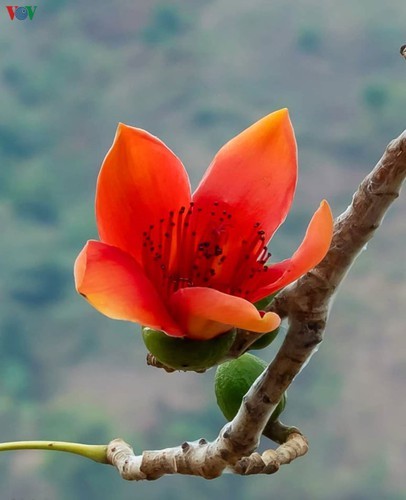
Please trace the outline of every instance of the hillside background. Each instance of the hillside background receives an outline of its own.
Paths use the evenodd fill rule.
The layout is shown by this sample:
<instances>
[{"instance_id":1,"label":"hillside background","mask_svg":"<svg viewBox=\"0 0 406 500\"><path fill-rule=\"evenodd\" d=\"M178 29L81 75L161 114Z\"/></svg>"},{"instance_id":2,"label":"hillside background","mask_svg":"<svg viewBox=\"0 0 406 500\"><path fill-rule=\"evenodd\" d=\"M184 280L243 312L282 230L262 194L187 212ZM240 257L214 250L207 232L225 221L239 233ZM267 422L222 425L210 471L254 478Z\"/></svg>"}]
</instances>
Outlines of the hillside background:
<instances>
[{"instance_id":1,"label":"hillside background","mask_svg":"<svg viewBox=\"0 0 406 500\"><path fill-rule=\"evenodd\" d=\"M203 436L213 439L224 421L214 402L213 374L168 374L145 366L145 353L138 327L102 317L75 293L72 277L73 261L86 240L97 236L93 211L95 180L102 160L111 144L118 121L145 128L161 138L183 159L195 186L220 145L263 115L282 107L289 107L299 146L300 180L292 212L270 247L276 259L290 256L300 241L307 223L322 197L329 200L336 216L346 208L356 187L380 157L387 143L406 127L406 65L398 50L405 41L406 2L399 0L322 1L304 0L197 0L161 1L151 0L96 2L40 0L33 21L10 21L4 5L0 11L0 440L49 439L102 443L119 436L134 444L136 450L160 448ZM285 422L300 427L310 440L310 454L271 477L225 477L209 482L195 478L173 477L150 483L124 483L115 471L73 456L36 452L0 454L0 498L20 500L154 499L177 500L219 498L234 500L280 498L290 500L399 500L406 497L405 474L406 442L400 431L406 419L404 384L406 373L405 306L406 196L402 196L390 211L375 238L359 258L336 297L324 343L290 390ZM274 351L270 348L262 356L270 360Z\"/></svg>"}]
</instances>

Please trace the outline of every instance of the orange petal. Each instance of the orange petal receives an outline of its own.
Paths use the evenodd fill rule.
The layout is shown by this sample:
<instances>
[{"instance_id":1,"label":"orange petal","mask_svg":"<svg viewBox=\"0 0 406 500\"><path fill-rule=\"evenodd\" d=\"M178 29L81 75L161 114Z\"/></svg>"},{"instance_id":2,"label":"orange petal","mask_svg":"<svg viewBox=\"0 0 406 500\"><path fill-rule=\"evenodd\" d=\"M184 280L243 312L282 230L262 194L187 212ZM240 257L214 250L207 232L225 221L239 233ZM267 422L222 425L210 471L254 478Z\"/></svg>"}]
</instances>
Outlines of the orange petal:
<instances>
[{"instance_id":1,"label":"orange petal","mask_svg":"<svg viewBox=\"0 0 406 500\"><path fill-rule=\"evenodd\" d=\"M88 241L76 260L74 270L75 282L77 291L85 297L98 311L111 318L131 321L143 324L152 328L162 330L173 336L182 336L183 334L179 327L171 317L157 292L136 261L129 255L117 248L97 241Z\"/></svg>"},{"instance_id":2,"label":"orange petal","mask_svg":"<svg viewBox=\"0 0 406 500\"><path fill-rule=\"evenodd\" d=\"M183 330L187 333L187 337L198 339L209 339L217 336L235 327L256 332L268 332L277 328L280 323L280 317L274 313L267 313L262 317L253 304L241 298L226 294L214 289L199 287L179 289L170 297L170 304L173 316L177 319Z\"/></svg>"},{"instance_id":3,"label":"orange petal","mask_svg":"<svg viewBox=\"0 0 406 500\"><path fill-rule=\"evenodd\" d=\"M225 207L229 206L233 217L229 222L232 241L230 246L241 240L242 233L251 233L254 223L261 222L260 229L265 231L267 241L287 216L295 190L297 178L297 149L293 130L287 109L282 109L266 116L238 135L221 148L215 157L193 196L193 200L200 206L211 206L216 202Z\"/></svg>"},{"instance_id":4,"label":"orange petal","mask_svg":"<svg viewBox=\"0 0 406 500\"><path fill-rule=\"evenodd\" d=\"M149 230L151 225L156 227L161 219L168 220L169 211L177 212L181 206L188 207L190 202L190 187L188 177L182 163L166 145L155 137L143 130L119 124L114 142L103 163L98 179L96 195L96 219L101 240L107 243L118 247L133 255L136 260L141 263L143 232Z\"/></svg>"},{"instance_id":5,"label":"orange petal","mask_svg":"<svg viewBox=\"0 0 406 500\"><path fill-rule=\"evenodd\" d=\"M249 298L251 301L255 302L277 291L296 280L318 264L325 256L330 247L333 234L333 217L328 203L324 200L311 219L304 238L301 244L292 257L269 267L269 272L263 275L265 280L270 277L273 280L266 285L258 288Z\"/></svg>"}]
</instances>

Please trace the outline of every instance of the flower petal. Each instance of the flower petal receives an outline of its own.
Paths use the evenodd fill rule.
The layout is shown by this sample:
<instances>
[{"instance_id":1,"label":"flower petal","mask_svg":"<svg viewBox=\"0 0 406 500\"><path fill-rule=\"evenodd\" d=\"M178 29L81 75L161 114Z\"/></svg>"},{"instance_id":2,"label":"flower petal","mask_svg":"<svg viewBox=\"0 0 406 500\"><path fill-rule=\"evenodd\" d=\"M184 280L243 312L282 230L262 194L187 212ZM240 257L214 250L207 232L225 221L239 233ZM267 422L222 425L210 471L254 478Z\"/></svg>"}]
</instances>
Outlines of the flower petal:
<instances>
[{"instance_id":1,"label":"flower petal","mask_svg":"<svg viewBox=\"0 0 406 500\"><path fill-rule=\"evenodd\" d=\"M274 313L267 313L262 317L253 304L241 298L226 294L214 289L199 287L179 289L170 297L170 304L173 315L177 320L189 338L202 339L209 339L217 336L235 327L258 332L268 332L277 328L280 323L280 317Z\"/></svg>"},{"instance_id":2,"label":"flower petal","mask_svg":"<svg viewBox=\"0 0 406 500\"><path fill-rule=\"evenodd\" d=\"M187 174L181 162L165 144L155 137L143 130L120 124L113 144L104 161L98 178L96 196L96 219L101 240L124 250L132 255L141 264L143 233L159 223L161 219L167 220L170 211L177 212L181 206L188 207L190 202L190 187Z\"/></svg>"},{"instance_id":3,"label":"flower petal","mask_svg":"<svg viewBox=\"0 0 406 500\"><path fill-rule=\"evenodd\" d=\"M296 280L318 264L325 256L330 247L333 234L333 217L328 203L324 200L311 219L304 238L301 244L292 257L269 267L268 272L263 274L264 278L268 283L264 286L260 287L249 296L249 300L255 302L277 291Z\"/></svg>"},{"instance_id":4,"label":"flower petal","mask_svg":"<svg viewBox=\"0 0 406 500\"><path fill-rule=\"evenodd\" d=\"M261 223L260 229L264 231L267 241L286 218L292 201L297 181L297 149L293 130L287 109L282 109L263 118L231 140L218 152L193 196L193 200L199 206L211 206L216 202L231 208L233 218L230 222L234 229L232 237L237 242L241 237L241 231L247 230L252 231L253 224L257 221Z\"/></svg>"},{"instance_id":5,"label":"flower petal","mask_svg":"<svg viewBox=\"0 0 406 500\"><path fill-rule=\"evenodd\" d=\"M74 270L75 282L77 290L82 295L100 312L111 318L132 321L157 329L162 330L173 336L184 336L179 327L171 317L157 292L136 261L129 255L117 248L97 241L88 241L76 260Z\"/></svg>"}]
</instances>

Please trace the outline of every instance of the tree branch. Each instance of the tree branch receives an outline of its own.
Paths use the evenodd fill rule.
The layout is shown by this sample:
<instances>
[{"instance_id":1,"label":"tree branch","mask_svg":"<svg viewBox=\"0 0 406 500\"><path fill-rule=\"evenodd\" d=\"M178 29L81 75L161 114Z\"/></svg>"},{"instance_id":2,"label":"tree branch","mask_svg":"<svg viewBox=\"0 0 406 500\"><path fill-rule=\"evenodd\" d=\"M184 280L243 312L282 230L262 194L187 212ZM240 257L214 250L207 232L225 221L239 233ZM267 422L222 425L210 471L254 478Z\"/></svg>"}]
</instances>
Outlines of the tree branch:
<instances>
[{"instance_id":1,"label":"tree branch","mask_svg":"<svg viewBox=\"0 0 406 500\"><path fill-rule=\"evenodd\" d=\"M278 400L322 340L327 320L330 301L355 259L375 233L391 203L399 196L401 186L406 176L406 131L389 144L384 154L373 170L363 181L354 195L352 202L345 212L336 219L331 247L323 261L311 271L277 295L270 308L281 316L289 319L290 326L284 342L276 357L266 371L266 392L272 401Z\"/></svg>"},{"instance_id":2,"label":"tree branch","mask_svg":"<svg viewBox=\"0 0 406 500\"><path fill-rule=\"evenodd\" d=\"M261 455L255 453L263 430L284 392L307 362L322 340L327 321L330 302L335 292L357 256L364 248L380 224L391 203L397 198L406 173L406 131L389 144L384 154L374 169L363 181L354 195L351 205L335 222L334 235L331 247L325 258L318 266L280 293L269 308L289 320L289 328L284 341L275 358L247 393L235 418L222 429L214 442L208 444L204 439L191 443L185 443L178 447L157 451L145 451L142 455L136 456L129 445L120 440L114 440L108 446L107 457L109 462L116 467L123 478L131 480L156 479L163 475L176 473L198 475L208 479L216 477L225 471L241 474L266 473L274 472L283 464L307 453L307 442L297 429L280 426L289 430L283 434L285 442L274 451L270 449ZM244 350L244 340L238 347Z\"/></svg>"},{"instance_id":3,"label":"tree branch","mask_svg":"<svg viewBox=\"0 0 406 500\"><path fill-rule=\"evenodd\" d=\"M242 475L261 474L271 474L277 472L281 465L288 464L296 458L304 455L308 450L308 445L306 440L300 433L291 433L286 442L274 450L267 450L261 455L255 452L248 456L243 457L232 465L226 447L222 447L220 435L214 443L209 443L203 439L189 443L185 442L180 446L158 451L146 451L140 456L135 455L131 446L119 438L109 444L107 455L109 462L117 468L122 478L128 480L155 480L166 474L184 474L201 476L207 479L213 479L221 475L224 471Z\"/></svg>"}]
</instances>

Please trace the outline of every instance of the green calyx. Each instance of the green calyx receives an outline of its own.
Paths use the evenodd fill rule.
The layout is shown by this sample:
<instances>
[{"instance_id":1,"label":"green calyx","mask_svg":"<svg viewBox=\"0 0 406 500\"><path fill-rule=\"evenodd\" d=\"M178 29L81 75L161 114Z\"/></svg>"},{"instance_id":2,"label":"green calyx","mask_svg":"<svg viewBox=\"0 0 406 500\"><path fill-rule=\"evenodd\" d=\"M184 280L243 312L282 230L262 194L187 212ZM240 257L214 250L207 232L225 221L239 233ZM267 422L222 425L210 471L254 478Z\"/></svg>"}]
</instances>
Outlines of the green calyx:
<instances>
[{"instance_id":1,"label":"green calyx","mask_svg":"<svg viewBox=\"0 0 406 500\"><path fill-rule=\"evenodd\" d=\"M218 406L227 420L230 421L234 418L238 411L244 396L248 391L254 382L267 367L267 363L261 359L249 353L246 353L238 358L221 364L217 369L215 377L215 392ZM284 394L270 418L262 434L270 438L273 434L272 429L273 425L285 408L286 404L286 394Z\"/></svg>"},{"instance_id":2,"label":"green calyx","mask_svg":"<svg viewBox=\"0 0 406 500\"><path fill-rule=\"evenodd\" d=\"M263 349L267 347L274 341L277 336L279 331L279 327L274 330L270 332L265 334L253 343L249 348L249 350L258 350Z\"/></svg>"},{"instance_id":3,"label":"green calyx","mask_svg":"<svg viewBox=\"0 0 406 500\"><path fill-rule=\"evenodd\" d=\"M143 340L149 352L161 363L166 366L175 370L188 371L202 371L212 367L223 361L226 357L235 338L235 331L231 330L219 336L209 340L198 340L168 336L164 332L145 327L143 329Z\"/></svg>"}]
</instances>

